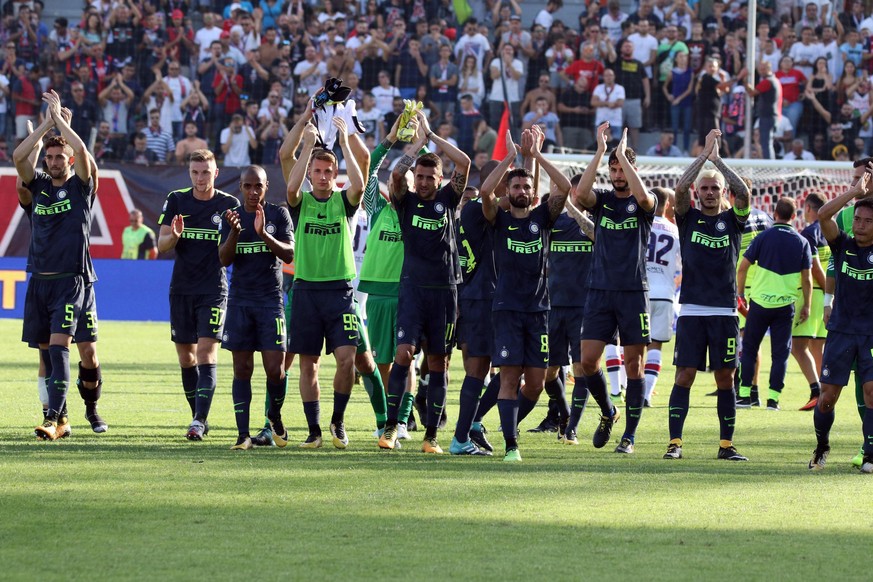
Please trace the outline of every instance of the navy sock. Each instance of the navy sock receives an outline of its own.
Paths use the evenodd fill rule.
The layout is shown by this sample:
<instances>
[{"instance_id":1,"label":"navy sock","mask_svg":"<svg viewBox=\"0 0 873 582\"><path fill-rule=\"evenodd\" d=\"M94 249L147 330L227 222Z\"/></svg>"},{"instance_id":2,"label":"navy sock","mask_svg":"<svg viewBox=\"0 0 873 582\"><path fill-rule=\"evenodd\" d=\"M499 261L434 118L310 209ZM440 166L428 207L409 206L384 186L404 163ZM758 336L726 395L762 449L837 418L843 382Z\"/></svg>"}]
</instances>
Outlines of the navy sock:
<instances>
[{"instance_id":1,"label":"navy sock","mask_svg":"<svg viewBox=\"0 0 873 582\"><path fill-rule=\"evenodd\" d=\"M427 387L427 415L426 426L429 432L434 429L433 434L429 434L430 437L436 436L436 429L439 423L445 405L447 393L446 373L444 372L431 372L429 375L429 381Z\"/></svg>"},{"instance_id":2,"label":"navy sock","mask_svg":"<svg viewBox=\"0 0 873 582\"><path fill-rule=\"evenodd\" d=\"M51 375L53 370L50 353L49 349L39 349L40 356L44 365L45 371L44 378L48 379Z\"/></svg>"},{"instance_id":3,"label":"navy sock","mask_svg":"<svg viewBox=\"0 0 873 582\"><path fill-rule=\"evenodd\" d=\"M345 394L334 391L334 407L330 423L337 424L344 421L344 414L350 398L350 394Z\"/></svg>"},{"instance_id":4,"label":"navy sock","mask_svg":"<svg viewBox=\"0 0 873 582\"><path fill-rule=\"evenodd\" d=\"M303 409L307 422L310 436L321 436L320 419L320 401L313 401L311 402L303 402Z\"/></svg>"},{"instance_id":5,"label":"navy sock","mask_svg":"<svg viewBox=\"0 0 873 582\"><path fill-rule=\"evenodd\" d=\"M497 404L503 434L506 445L506 449L509 450L518 446L517 439L517 429L518 399L498 399Z\"/></svg>"},{"instance_id":6,"label":"navy sock","mask_svg":"<svg viewBox=\"0 0 873 582\"><path fill-rule=\"evenodd\" d=\"M192 417L194 416L195 410L196 395L199 375L197 366L195 366L188 368L181 368L182 385L185 396L191 410Z\"/></svg>"},{"instance_id":7,"label":"navy sock","mask_svg":"<svg viewBox=\"0 0 873 582\"><path fill-rule=\"evenodd\" d=\"M862 429L864 437L864 441L863 448L865 457L873 456L873 408L865 407L865 412L862 424Z\"/></svg>"},{"instance_id":8,"label":"navy sock","mask_svg":"<svg viewBox=\"0 0 873 582\"><path fill-rule=\"evenodd\" d=\"M496 405L500 387L500 374L499 372L492 377L488 386L484 390L481 395L477 412L474 418L474 422L481 422L482 418Z\"/></svg>"},{"instance_id":9,"label":"navy sock","mask_svg":"<svg viewBox=\"0 0 873 582\"><path fill-rule=\"evenodd\" d=\"M833 409L829 413L825 413L820 410L819 405L814 408L813 416L815 433L818 445L820 446L829 445L829 434L835 419L835 413Z\"/></svg>"},{"instance_id":10,"label":"navy sock","mask_svg":"<svg viewBox=\"0 0 873 582\"><path fill-rule=\"evenodd\" d=\"M566 420L569 416L569 409L566 397L564 382L561 380L560 376L554 380L545 383L545 391L548 395L550 399L555 401L557 408L558 416L559 420Z\"/></svg>"},{"instance_id":11,"label":"navy sock","mask_svg":"<svg viewBox=\"0 0 873 582\"><path fill-rule=\"evenodd\" d=\"M47 376L47 383L49 406L49 411L48 418L56 420L65 406L66 396L70 380L69 361L69 350L66 346L52 345L48 349L50 357L52 370L51 376Z\"/></svg>"},{"instance_id":12,"label":"navy sock","mask_svg":"<svg viewBox=\"0 0 873 582\"><path fill-rule=\"evenodd\" d=\"M537 403L537 400L531 400L519 390L518 396L518 400L517 422L520 423L526 418L535 407Z\"/></svg>"},{"instance_id":13,"label":"navy sock","mask_svg":"<svg viewBox=\"0 0 873 582\"><path fill-rule=\"evenodd\" d=\"M622 438L628 438L633 442L636 430L641 418L642 413L645 388L645 380L628 378L627 382L626 397L626 406L627 416L625 432Z\"/></svg>"},{"instance_id":14,"label":"navy sock","mask_svg":"<svg viewBox=\"0 0 873 582\"><path fill-rule=\"evenodd\" d=\"M820 396L821 390L821 386L820 382L815 382L810 384L811 397L816 397Z\"/></svg>"},{"instance_id":15,"label":"navy sock","mask_svg":"<svg viewBox=\"0 0 873 582\"><path fill-rule=\"evenodd\" d=\"M690 392L690 388L684 387L674 384L670 395L668 407L668 422L670 439L681 439L683 434L683 429L689 408ZM720 420L721 418L721 396L719 393L719 401L718 405Z\"/></svg>"},{"instance_id":16,"label":"navy sock","mask_svg":"<svg viewBox=\"0 0 873 582\"><path fill-rule=\"evenodd\" d=\"M468 375L464 378L459 395L460 403L458 418L454 435L455 439L462 443L469 440L469 433L479 405L479 397L482 392L483 385L483 381Z\"/></svg>"},{"instance_id":17,"label":"navy sock","mask_svg":"<svg viewBox=\"0 0 873 582\"><path fill-rule=\"evenodd\" d=\"M281 410L284 403L286 387L286 382L284 379L279 382L272 382L268 379L266 382L266 389L269 405L267 413L268 417L272 416L274 418L281 414Z\"/></svg>"},{"instance_id":18,"label":"navy sock","mask_svg":"<svg viewBox=\"0 0 873 582\"><path fill-rule=\"evenodd\" d=\"M205 421L208 417L217 382L216 376L217 368L217 364L202 364L197 366L198 373L197 392L195 415L195 419Z\"/></svg>"},{"instance_id":19,"label":"navy sock","mask_svg":"<svg viewBox=\"0 0 873 582\"><path fill-rule=\"evenodd\" d=\"M248 436L250 433L249 421L250 423L250 407L252 396L251 380L243 380L234 378L232 382L232 390L233 408L239 436Z\"/></svg>"},{"instance_id":20,"label":"navy sock","mask_svg":"<svg viewBox=\"0 0 873 582\"><path fill-rule=\"evenodd\" d=\"M398 424L398 419L401 400L405 391L407 381L409 373L409 367L394 363L390 371L387 392L387 423L393 425Z\"/></svg>"},{"instance_id":21,"label":"navy sock","mask_svg":"<svg viewBox=\"0 0 873 582\"><path fill-rule=\"evenodd\" d=\"M577 428L586 407L589 396L589 392L583 376L576 379L572 395L572 405L570 408L570 413L566 432L575 431Z\"/></svg>"},{"instance_id":22,"label":"navy sock","mask_svg":"<svg viewBox=\"0 0 873 582\"><path fill-rule=\"evenodd\" d=\"M733 390L720 390L717 391L717 412L719 417L720 433L720 440L732 441L734 430L736 414L736 398Z\"/></svg>"},{"instance_id":23,"label":"navy sock","mask_svg":"<svg viewBox=\"0 0 873 582\"><path fill-rule=\"evenodd\" d=\"M598 369L596 373L589 376L584 376L585 383L591 395L600 407L602 416L610 417L613 413L613 406L608 394L606 384L606 380L602 369Z\"/></svg>"}]
</instances>

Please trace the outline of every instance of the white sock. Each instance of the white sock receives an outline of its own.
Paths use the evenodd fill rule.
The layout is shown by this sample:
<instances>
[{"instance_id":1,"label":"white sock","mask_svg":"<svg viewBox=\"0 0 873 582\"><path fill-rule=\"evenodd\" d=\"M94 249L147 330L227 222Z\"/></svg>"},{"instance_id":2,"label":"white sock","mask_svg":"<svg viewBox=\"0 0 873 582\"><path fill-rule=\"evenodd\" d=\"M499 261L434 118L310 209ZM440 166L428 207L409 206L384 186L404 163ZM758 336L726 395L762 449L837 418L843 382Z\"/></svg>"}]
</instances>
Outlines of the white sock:
<instances>
[{"instance_id":1,"label":"white sock","mask_svg":"<svg viewBox=\"0 0 873 582\"><path fill-rule=\"evenodd\" d=\"M46 380L44 376L39 376L37 379L37 384L38 396L43 407L48 407L49 402L47 389L46 384Z\"/></svg>"},{"instance_id":2,"label":"white sock","mask_svg":"<svg viewBox=\"0 0 873 582\"><path fill-rule=\"evenodd\" d=\"M605 347L605 358L606 370L610 385L610 394L614 396L619 395L621 391L620 374L621 364L621 360L618 347L614 345L608 344Z\"/></svg>"},{"instance_id":3,"label":"white sock","mask_svg":"<svg viewBox=\"0 0 873 582\"><path fill-rule=\"evenodd\" d=\"M651 395L657 382L661 368L661 351L659 350L652 349L647 351L647 356L644 373L645 371L646 388L645 399L651 401Z\"/></svg>"},{"instance_id":4,"label":"white sock","mask_svg":"<svg viewBox=\"0 0 873 582\"><path fill-rule=\"evenodd\" d=\"M620 363L618 372L619 376L618 380L621 387L626 388L627 387L628 379L624 362L624 354L623 347L618 347L618 350Z\"/></svg>"}]
</instances>

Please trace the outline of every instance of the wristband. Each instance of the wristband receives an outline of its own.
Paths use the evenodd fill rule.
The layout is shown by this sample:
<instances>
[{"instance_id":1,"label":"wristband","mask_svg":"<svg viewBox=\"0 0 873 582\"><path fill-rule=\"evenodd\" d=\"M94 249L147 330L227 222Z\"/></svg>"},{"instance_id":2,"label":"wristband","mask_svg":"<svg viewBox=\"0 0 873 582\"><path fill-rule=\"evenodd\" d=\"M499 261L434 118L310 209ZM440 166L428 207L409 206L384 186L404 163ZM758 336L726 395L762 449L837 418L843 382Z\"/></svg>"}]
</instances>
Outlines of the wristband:
<instances>
[{"instance_id":1,"label":"wristband","mask_svg":"<svg viewBox=\"0 0 873 582\"><path fill-rule=\"evenodd\" d=\"M829 293L825 293L824 296L823 302L823 306L828 308L832 308L834 299L834 295Z\"/></svg>"}]
</instances>

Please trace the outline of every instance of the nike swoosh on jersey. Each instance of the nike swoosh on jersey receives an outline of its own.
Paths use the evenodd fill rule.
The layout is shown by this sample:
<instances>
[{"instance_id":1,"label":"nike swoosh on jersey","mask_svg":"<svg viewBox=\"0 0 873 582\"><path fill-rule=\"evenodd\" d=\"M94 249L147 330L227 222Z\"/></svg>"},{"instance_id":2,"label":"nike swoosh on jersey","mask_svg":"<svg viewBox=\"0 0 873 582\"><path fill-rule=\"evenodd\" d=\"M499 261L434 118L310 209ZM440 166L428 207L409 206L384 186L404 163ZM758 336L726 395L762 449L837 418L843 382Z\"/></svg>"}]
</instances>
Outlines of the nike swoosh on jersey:
<instances>
[{"instance_id":1,"label":"nike swoosh on jersey","mask_svg":"<svg viewBox=\"0 0 873 582\"><path fill-rule=\"evenodd\" d=\"M418 203L417 206L417 208L424 208L424 205L420 203Z\"/></svg>"},{"instance_id":2,"label":"nike swoosh on jersey","mask_svg":"<svg viewBox=\"0 0 873 582\"><path fill-rule=\"evenodd\" d=\"M515 226L510 226L507 228L511 231L514 230L518 230L519 227Z\"/></svg>"},{"instance_id":3,"label":"nike swoosh on jersey","mask_svg":"<svg viewBox=\"0 0 873 582\"><path fill-rule=\"evenodd\" d=\"M613 209L610 207L606 205L603 206L604 209L612 211Z\"/></svg>"},{"instance_id":4,"label":"nike swoosh on jersey","mask_svg":"<svg viewBox=\"0 0 873 582\"><path fill-rule=\"evenodd\" d=\"M846 254L852 256L857 256L857 254L855 253L849 252L851 251L846 251Z\"/></svg>"},{"instance_id":5,"label":"nike swoosh on jersey","mask_svg":"<svg viewBox=\"0 0 873 582\"><path fill-rule=\"evenodd\" d=\"M701 219L698 219L697 223L700 224L706 224L706 221Z\"/></svg>"}]
</instances>

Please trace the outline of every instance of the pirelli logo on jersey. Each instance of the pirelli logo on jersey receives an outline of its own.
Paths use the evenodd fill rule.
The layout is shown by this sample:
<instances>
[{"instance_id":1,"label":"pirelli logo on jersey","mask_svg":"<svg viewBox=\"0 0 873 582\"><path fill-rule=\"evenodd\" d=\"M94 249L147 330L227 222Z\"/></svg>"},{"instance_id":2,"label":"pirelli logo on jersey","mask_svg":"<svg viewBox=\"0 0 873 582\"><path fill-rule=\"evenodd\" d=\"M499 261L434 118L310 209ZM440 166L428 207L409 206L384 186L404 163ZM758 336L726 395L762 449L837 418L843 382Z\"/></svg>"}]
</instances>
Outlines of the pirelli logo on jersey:
<instances>
[{"instance_id":1,"label":"pirelli logo on jersey","mask_svg":"<svg viewBox=\"0 0 873 582\"><path fill-rule=\"evenodd\" d=\"M246 254L267 253L271 252L265 243L261 241L257 241L253 242L238 242L236 246L236 254Z\"/></svg>"},{"instance_id":2,"label":"pirelli logo on jersey","mask_svg":"<svg viewBox=\"0 0 873 582\"><path fill-rule=\"evenodd\" d=\"M698 231L693 231L691 238L691 242L696 243L709 248L724 248L729 247L730 244L728 235L717 237L708 235Z\"/></svg>"},{"instance_id":3,"label":"pirelli logo on jersey","mask_svg":"<svg viewBox=\"0 0 873 582\"><path fill-rule=\"evenodd\" d=\"M190 227L185 227L180 238L191 240L198 240L209 241L218 243L220 239L220 235L218 231L213 229L189 228Z\"/></svg>"},{"instance_id":4,"label":"pirelli logo on jersey","mask_svg":"<svg viewBox=\"0 0 873 582\"><path fill-rule=\"evenodd\" d=\"M313 223L311 222L306 224L304 231L305 234L309 234L317 236L331 236L340 234L341 230L341 223Z\"/></svg>"},{"instance_id":5,"label":"pirelli logo on jersey","mask_svg":"<svg viewBox=\"0 0 873 582\"><path fill-rule=\"evenodd\" d=\"M583 241L558 241L552 240L550 244L550 251L557 253L589 253L593 252L593 242L585 240Z\"/></svg>"},{"instance_id":6,"label":"pirelli logo on jersey","mask_svg":"<svg viewBox=\"0 0 873 582\"><path fill-rule=\"evenodd\" d=\"M447 220L445 215L438 219L430 219L415 215L412 218L412 226L419 228L423 230L434 231L439 230L446 225Z\"/></svg>"},{"instance_id":7,"label":"pirelli logo on jersey","mask_svg":"<svg viewBox=\"0 0 873 582\"><path fill-rule=\"evenodd\" d=\"M542 240L538 239L528 242L515 241L511 239L507 239L507 247L510 251L521 254L533 254L541 251L543 248Z\"/></svg>"},{"instance_id":8,"label":"pirelli logo on jersey","mask_svg":"<svg viewBox=\"0 0 873 582\"><path fill-rule=\"evenodd\" d=\"M34 214L42 216L54 215L67 212L71 210L71 203L68 198L47 206L38 202L34 210Z\"/></svg>"},{"instance_id":9,"label":"pirelli logo on jersey","mask_svg":"<svg viewBox=\"0 0 873 582\"><path fill-rule=\"evenodd\" d=\"M860 281L869 281L873 280L873 269L858 269L850 266L844 262L841 269L841 273L852 279Z\"/></svg>"},{"instance_id":10,"label":"pirelli logo on jersey","mask_svg":"<svg viewBox=\"0 0 873 582\"><path fill-rule=\"evenodd\" d=\"M382 231L379 235L379 240L381 241L395 243L402 242L402 233L399 231Z\"/></svg>"},{"instance_id":11,"label":"pirelli logo on jersey","mask_svg":"<svg viewBox=\"0 0 873 582\"><path fill-rule=\"evenodd\" d=\"M620 222L616 222L606 216L602 216L600 226L607 230L625 230L638 228L638 218L635 216L630 217Z\"/></svg>"}]
</instances>

